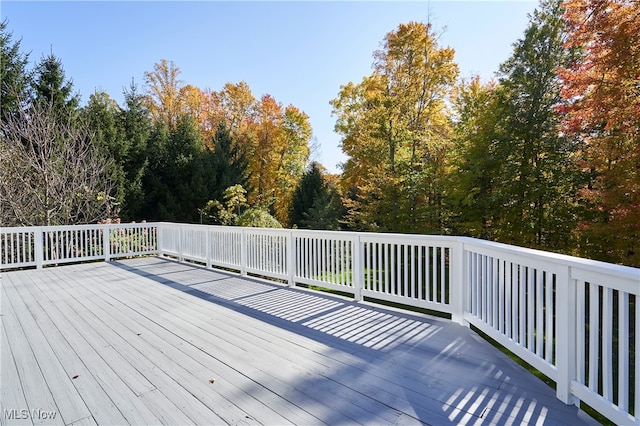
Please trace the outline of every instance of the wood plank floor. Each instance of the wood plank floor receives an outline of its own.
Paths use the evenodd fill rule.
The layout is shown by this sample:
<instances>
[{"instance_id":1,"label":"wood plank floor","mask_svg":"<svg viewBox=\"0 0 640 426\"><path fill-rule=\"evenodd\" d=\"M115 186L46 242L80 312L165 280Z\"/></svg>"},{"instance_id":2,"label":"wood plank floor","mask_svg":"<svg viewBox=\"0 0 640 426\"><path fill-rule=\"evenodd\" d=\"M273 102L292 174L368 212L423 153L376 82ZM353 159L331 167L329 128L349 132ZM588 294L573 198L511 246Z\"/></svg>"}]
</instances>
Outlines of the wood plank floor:
<instances>
[{"instance_id":1,"label":"wood plank floor","mask_svg":"<svg viewBox=\"0 0 640 426\"><path fill-rule=\"evenodd\" d=\"M271 425L354 424L524 424L576 425L596 423L575 407L565 405L555 398L555 392L469 330L448 321L379 307L257 280L161 258L143 258L107 263L95 263L2 273L1 313L2 325L0 386L3 424L267 424Z\"/></svg>"}]
</instances>

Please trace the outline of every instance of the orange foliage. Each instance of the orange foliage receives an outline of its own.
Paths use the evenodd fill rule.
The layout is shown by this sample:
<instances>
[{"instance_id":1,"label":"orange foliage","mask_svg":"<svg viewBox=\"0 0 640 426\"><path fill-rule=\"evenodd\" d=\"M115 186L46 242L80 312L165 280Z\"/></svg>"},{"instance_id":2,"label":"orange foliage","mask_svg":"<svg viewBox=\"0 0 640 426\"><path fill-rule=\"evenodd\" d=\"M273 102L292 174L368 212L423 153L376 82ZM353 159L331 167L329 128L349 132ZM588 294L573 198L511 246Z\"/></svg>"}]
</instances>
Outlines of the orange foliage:
<instances>
[{"instance_id":1,"label":"orange foliage","mask_svg":"<svg viewBox=\"0 0 640 426\"><path fill-rule=\"evenodd\" d=\"M636 0L566 0L563 5L566 11L564 17L569 34L566 46L581 48L584 56L569 68L558 70L563 82L562 95L566 103L557 109L564 115L563 127L566 132L580 137L584 145L584 168L594 173L596 177L581 195L591 206L592 218L577 229L583 254L621 263L640 265L640 3Z\"/></svg>"}]
</instances>

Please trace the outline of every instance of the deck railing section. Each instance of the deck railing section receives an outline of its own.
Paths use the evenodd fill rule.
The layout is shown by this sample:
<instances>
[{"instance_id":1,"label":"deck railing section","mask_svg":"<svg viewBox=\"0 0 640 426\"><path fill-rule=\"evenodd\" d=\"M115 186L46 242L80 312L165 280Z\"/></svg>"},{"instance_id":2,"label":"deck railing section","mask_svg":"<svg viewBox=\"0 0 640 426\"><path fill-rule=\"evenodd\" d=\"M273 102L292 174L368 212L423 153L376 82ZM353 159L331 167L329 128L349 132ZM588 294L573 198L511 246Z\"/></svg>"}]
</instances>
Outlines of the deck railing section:
<instances>
[{"instance_id":1,"label":"deck railing section","mask_svg":"<svg viewBox=\"0 0 640 426\"><path fill-rule=\"evenodd\" d=\"M354 281L355 248L357 244L356 234L348 233L300 230L292 233L294 240L293 249L295 261L295 268L293 280L298 283L322 287L344 292L356 294L356 287Z\"/></svg>"},{"instance_id":2,"label":"deck railing section","mask_svg":"<svg viewBox=\"0 0 640 426\"><path fill-rule=\"evenodd\" d=\"M359 301L365 297L434 310L451 315L452 320L465 325L473 325L556 382L557 397L566 403L585 402L615 423L640 425L640 312L637 307L640 296L640 269L626 267L462 237L268 229L160 223L152 224L89 225L69 227L0 228L0 269L53 265L68 262L157 254L229 269L284 281L291 285L302 284L328 288L351 294Z\"/></svg>"},{"instance_id":3,"label":"deck railing section","mask_svg":"<svg viewBox=\"0 0 640 426\"><path fill-rule=\"evenodd\" d=\"M583 401L617 424L640 424L640 312L637 308L640 297L640 269L622 266L472 239L463 239L464 250L466 297L464 319L498 342L556 382L557 397L567 404Z\"/></svg>"},{"instance_id":4,"label":"deck railing section","mask_svg":"<svg viewBox=\"0 0 640 426\"><path fill-rule=\"evenodd\" d=\"M28 227L6 227L0 229L0 265L4 268L20 268L41 265L42 260L37 258L42 252L42 239L37 237L41 234L40 228ZM36 249L38 242L41 246Z\"/></svg>"},{"instance_id":5,"label":"deck railing section","mask_svg":"<svg viewBox=\"0 0 640 426\"><path fill-rule=\"evenodd\" d=\"M640 312L639 308L640 296L640 279L637 274L631 273L626 275L612 266L608 268L599 268L587 264L571 268L571 290L575 292L575 308L576 316L576 357L575 361L576 373L571 383L571 392L578 398L595 407L603 414L618 424L631 423L634 419L636 424L640 424Z\"/></svg>"},{"instance_id":6,"label":"deck railing section","mask_svg":"<svg viewBox=\"0 0 640 426\"><path fill-rule=\"evenodd\" d=\"M106 260L143 255L157 254L157 224L105 224L66 226L0 228L0 269L5 269L29 267L39 267L75 262L82 262L96 260Z\"/></svg>"},{"instance_id":7,"label":"deck railing section","mask_svg":"<svg viewBox=\"0 0 640 426\"><path fill-rule=\"evenodd\" d=\"M399 235L389 234L362 234L358 242L363 260L362 274L363 278L362 296L399 303L448 313L454 312L451 302L451 263L455 240L438 236Z\"/></svg>"}]
</instances>

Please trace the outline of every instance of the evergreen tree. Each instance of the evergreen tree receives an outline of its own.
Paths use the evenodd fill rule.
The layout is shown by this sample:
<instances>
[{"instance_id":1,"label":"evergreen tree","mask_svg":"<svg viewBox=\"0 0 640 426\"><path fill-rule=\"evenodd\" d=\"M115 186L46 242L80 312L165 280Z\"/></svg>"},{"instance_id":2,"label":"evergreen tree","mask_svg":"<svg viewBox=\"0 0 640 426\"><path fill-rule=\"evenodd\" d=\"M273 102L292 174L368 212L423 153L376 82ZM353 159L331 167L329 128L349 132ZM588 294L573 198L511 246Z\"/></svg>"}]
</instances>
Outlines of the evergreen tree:
<instances>
[{"instance_id":1,"label":"evergreen tree","mask_svg":"<svg viewBox=\"0 0 640 426\"><path fill-rule=\"evenodd\" d=\"M36 65L31 82L32 97L35 102L50 104L55 113L64 116L75 114L78 110L80 102L80 96L73 93L73 84L71 80L67 80L61 60L52 53L44 58Z\"/></svg>"},{"instance_id":2,"label":"evergreen tree","mask_svg":"<svg viewBox=\"0 0 640 426\"><path fill-rule=\"evenodd\" d=\"M96 92L90 96L89 102L83 111L90 129L94 136L94 142L98 145L105 155L112 160L108 171L108 175L115 186L114 201L116 206L120 206L124 203L126 182L125 163L129 149L128 141L124 136L124 130L119 119L121 111L116 102L103 92ZM119 217L119 210L112 212Z\"/></svg>"},{"instance_id":3,"label":"evergreen tree","mask_svg":"<svg viewBox=\"0 0 640 426\"><path fill-rule=\"evenodd\" d=\"M220 123L213 138L212 143L214 149L212 153L212 163L215 168L215 176L213 180L213 195L211 199L215 200L222 201L225 189L238 184L250 192L248 170L248 162L244 154L238 144L234 143L229 131L224 123Z\"/></svg>"},{"instance_id":4,"label":"evergreen tree","mask_svg":"<svg viewBox=\"0 0 640 426\"><path fill-rule=\"evenodd\" d=\"M147 150L152 129L151 119L148 111L144 105L144 95L137 93L137 87L133 81L128 90L124 91L125 108L121 109L119 119L123 128L124 137L127 141L128 153L124 161L125 181L125 199L121 211L122 220L129 221L146 219L141 210L145 195L143 187L143 180L148 167L148 154Z\"/></svg>"},{"instance_id":5,"label":"evergreen tree","mask_svg":"<svg viewBox=\"0 0 640 426\"><path fill-rule=\"evenodd\" d=\"M171 214L172 208L166 208L171 198L171 190L166 183L167 179L166 175L169 165L169 159L167 151L167 147L170 136L168 127L160 123L155 123L150 132L146 152L146 157L148 160L147 172L142 176L142 190L144 197L140 210L140 217L146 220L153 221L163 220L170 221L175 219Z\"/></svg>"},{"instance_id":6,"label":"evergreen tree","mask_svg":"<svg viewBox=\"0 0 640 426\"><path fill-rule=\"evenodd\" d=\"M22 54L20 51L20 41L13 41L11 33L7 31L8 22L5 20L0 23L0 118L4 119L5 114L17 114L19 109L19 100L25 98L28 87L28 74L26 70L26 66L28 62L28 54Z\"/></svg>"},{"instance_id":7,"label":"evergreen tree","mask_svg":"<svg viewBox=\"0 0 640 426\"><path fill-rule=\"evenodd\" d=\"M340 221L343 215L343 207L338 193L336 187L325 180L322 166L316 162L312 162L309 167L301 179L299 184L293 195L292 205L290 211L289 221L291 225L300 228L313 229L340 230Z\"/></svg>"},{"instance_id":8,"label":"evergreen tree","mask_svg":"<svg viewBox=\"0 0 640 426\"><path fill-rule=\"evenodd\" d=\"M200 220L200 210L212 197L216 190L215 181L215 166L212 153L205 148L200 131L193 117L186 113L178 118L175 128L171 129L164 123L157 122L151 134L148 147L149 168L143 179L143 189L145 193L145 200L141 210L144 217L150 220L163 220L194 223Z\"/></svg>"},{"instance_id":9,"label":"evergreen tree","mask_svg":"<svg viewBox=\"0 0 640 426\"><path fill-rule=\"evenodd\" d=\"M326 192L321 170L317 162L313 162L302 177L298 186L293 196L290 212L289 221L292 226L303 228L303 223L305 219L305 213L314 205L314 201L320 197L322 193Z\"/></svg>"}]
</instances>

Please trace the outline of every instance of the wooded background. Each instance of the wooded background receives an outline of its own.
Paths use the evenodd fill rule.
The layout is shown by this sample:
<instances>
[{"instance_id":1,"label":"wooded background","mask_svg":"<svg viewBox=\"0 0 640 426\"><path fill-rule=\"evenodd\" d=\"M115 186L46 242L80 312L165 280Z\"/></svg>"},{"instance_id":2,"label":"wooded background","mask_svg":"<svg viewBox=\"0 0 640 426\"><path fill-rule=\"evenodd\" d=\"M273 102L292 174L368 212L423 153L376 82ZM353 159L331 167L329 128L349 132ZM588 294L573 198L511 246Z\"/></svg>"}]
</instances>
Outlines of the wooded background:
<instances>
[{"instance_id":1,"label":"wooded background","mask_svg":"<svg viewBox=\"0 0 640 426\"><path fill-rule=\"evenodd\" d=\"M218 91L197 88L181 80L179 66L163 58L143 75L140 87L132 81L120 106L105 92L92 93L86 105L81 105L60 59L51 54L40 59L33 68L6 20L1 25L0 222L1 226L88 223L118 218L124 221L155 220L391 232L466 235L640 267L640 4L634 0L542 0L494 80L460 79L453 49L438 44L439 34L428 24L410 21L389 32L373 55L372 73L358 82L345 82L331 103L346 160L339 175L333 175L311 158L316 142L307 115L294 105L284 105L268 94L256 97L246 82L228 83Z\"/></svg>"}]
</instances>

